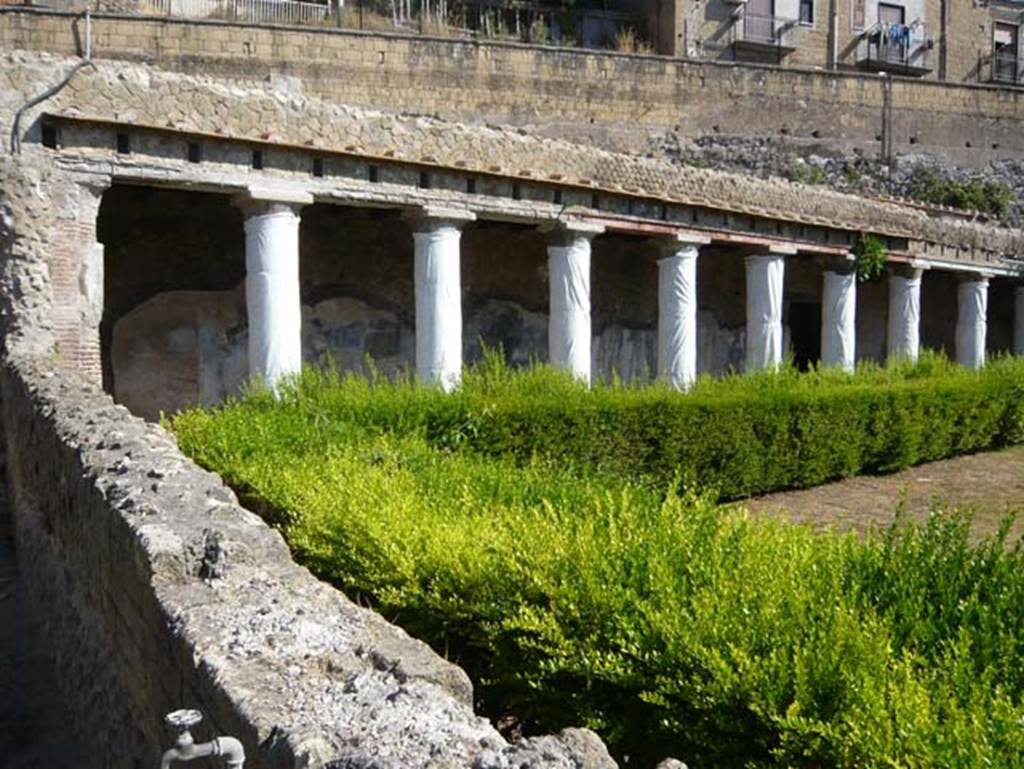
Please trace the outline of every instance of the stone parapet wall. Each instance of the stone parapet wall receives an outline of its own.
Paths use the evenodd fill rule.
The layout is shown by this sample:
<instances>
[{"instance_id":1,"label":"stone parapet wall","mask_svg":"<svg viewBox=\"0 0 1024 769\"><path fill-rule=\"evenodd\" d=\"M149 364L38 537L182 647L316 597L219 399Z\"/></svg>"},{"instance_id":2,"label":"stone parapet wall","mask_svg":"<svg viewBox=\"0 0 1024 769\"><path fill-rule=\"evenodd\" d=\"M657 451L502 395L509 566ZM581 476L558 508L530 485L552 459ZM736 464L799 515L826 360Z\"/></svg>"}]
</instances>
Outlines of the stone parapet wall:
<instances>
[{"instance_id":1,"label":"stone parapet wall","mask_svg":"<svg viewBox=\"0 0 1024 769\"><path fill-rule=\"evenodd\" d=\"M625 150L646 149L649 133L675 131L687 137L715 134L743 136L781 134L826 142L874 155L880 151L879 136L891 129L894 150L936 151L964 164L977 166L1024 152L1024 90L892 78L891 122L884 114L886 79L872 75L729 64L659 57L327 29L308 29L97 14L92 21L93 47L96 57L134 59L185 72L255 81L290 78L303 93L339 103L442 116L451 119L517 124ZM80 49L83 29L69 14L0 8L0 46L75 55Z\"/></svg>"}]
</instances>

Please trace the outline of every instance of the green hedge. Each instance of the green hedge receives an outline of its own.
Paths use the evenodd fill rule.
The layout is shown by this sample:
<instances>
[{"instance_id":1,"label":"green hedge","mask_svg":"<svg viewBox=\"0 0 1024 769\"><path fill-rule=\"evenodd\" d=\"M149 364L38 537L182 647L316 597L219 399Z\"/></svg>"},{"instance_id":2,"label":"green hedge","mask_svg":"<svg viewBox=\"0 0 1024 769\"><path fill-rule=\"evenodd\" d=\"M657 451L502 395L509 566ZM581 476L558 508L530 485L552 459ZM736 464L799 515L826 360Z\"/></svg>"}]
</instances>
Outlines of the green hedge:
<instances>
[{"instance_id":1,"label":"green hedge","mask_svg":"<svg viewBox=\"0 0 1024 769\"><path fill-rule=\"evenodd\" d=\"M326 412L347 410L348 418L390 429L423 431L429 441L440 448L475 451L490 456L511 456L524 463L536 458L557 462L583 473L603 473L625 478L646 478L659 488L680 479L729 499L782 489L809 486L854 474L888 472L919 463L1024 441L1024 360L1001 357L981 371L968 371L928 352L917 365L886 368L866 366L851 375L833 369L802 374L793 371L718 379L704 378L685 396L660 386L637 387L599 386L590 391L563 375L542 367L526 372L510 370L493 355L480 370L469 374L462 390L449 396L410 385L374 386L352 380L342 388L330 384L336 378L308 375L298 397Z\"/></svg>"},{"instance_id":2,"label":"green hedge","mask_svg":"<svg viewBox=\"0 0 1024 769\"><path fill-rule=\"evenodd\" d=\"M794 484L866 466L889 467L943 453L1021 438L1021 363L1000 360L984 372L965 372L930 358L913 368L741 378L702 383L687 397L653 388L586 391L548 371L515 374L495 365L469 376L463 391L450 397L406 383L393 385L309 374L279 401L261 393L214 411L184 413L171 423L183 449L244 493L271 507L297 557L322 577L370 600L378 609L467 668L489 715L513 714L530 730L585 724L597 729L618 756L641 766L672 754L703 767L1024 767L1024 556L998 536L980 545L969 544L965 517L938 514L924 527L901 526L863 540L721 510L709 498L660 483L697 451L671 445L681 436L720 455L697 466L720 483ZM834 457L820 448L831 440Z\"/></svg>"}]
</instances>

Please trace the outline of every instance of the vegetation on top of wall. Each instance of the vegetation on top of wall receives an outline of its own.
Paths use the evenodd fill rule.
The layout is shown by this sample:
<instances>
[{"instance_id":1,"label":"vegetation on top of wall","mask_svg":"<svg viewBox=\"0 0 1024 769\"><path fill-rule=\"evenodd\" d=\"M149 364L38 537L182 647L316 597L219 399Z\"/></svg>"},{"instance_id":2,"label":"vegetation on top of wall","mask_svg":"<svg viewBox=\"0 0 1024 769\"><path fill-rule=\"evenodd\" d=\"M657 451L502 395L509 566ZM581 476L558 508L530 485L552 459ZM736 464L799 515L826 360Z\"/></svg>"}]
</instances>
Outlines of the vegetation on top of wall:
<instances>
[{"instance_id":1,"label":"vegetation on top of wall","mask_svg":"<svg viewBox=\"0 0 1024 769\"><path fill-rule=\"evenodd\" d=\"M1000 218L1006 218L1017 198L1012 188L1003 180L989 180L977 177L965 180L961 180L950 177L934 166L918 165L913 171L910 182L910 196L925 202L980 212Z\"/></svg>"},{"instance_id":2,"label":"vegetation on top of wall","mask_svg":"<svg viewBox=\"0 0 1024 769\"><path fill-rule=\"evenodd\" d=\"M855 258L857 277L860 282L872 281L881 277L884 272L887 256L887 250L883 241L876 236L869 234L861 234L855 241L851 250Z\"/></svg>"},{"instance_id":3,"label":"vegetation on top of wall","mask_svg":"<svg viewBox=\"0 0 1024 769\"><path fill-rule=\"evenodd\" d=\"M786 171L787 178L791 181L813 185L821 185L827 183L827 177L824 170L820 166L808 163L801 158L797 158L795 161L791 162Z\"/></svg>"},{"instance_id":4,"label":"vegetation on top of wall","mask_svg":"<svg viewBox=\"0 0 1024 769\"><path fill-rule=\"evenodd\" d=\"M672 754L699 766L824 767L1024 766L1024 554L1006 548L1005 533L979 545L969 544L965 517L938 514L922 527L900 526L862 540L721 510L707 495L683 490L708 481L737 491L752 485L812 482L831 473L890 467L1024 438L1024 362L1006 359L974 373L929 356L918 366L755 376L700 383L686 396L659 387L586 389L549 369L515 373L493 360L451 395L415 386L308 373L279 399L259 392L215 410L185 412L170 423L183 449L248 496L272 508L297 556L322 577L372 601L378 609L466 666L490 715L515 716L524 730L584 723L598 730L617 755L642 765Z\"/></svg>"}]
</instances>

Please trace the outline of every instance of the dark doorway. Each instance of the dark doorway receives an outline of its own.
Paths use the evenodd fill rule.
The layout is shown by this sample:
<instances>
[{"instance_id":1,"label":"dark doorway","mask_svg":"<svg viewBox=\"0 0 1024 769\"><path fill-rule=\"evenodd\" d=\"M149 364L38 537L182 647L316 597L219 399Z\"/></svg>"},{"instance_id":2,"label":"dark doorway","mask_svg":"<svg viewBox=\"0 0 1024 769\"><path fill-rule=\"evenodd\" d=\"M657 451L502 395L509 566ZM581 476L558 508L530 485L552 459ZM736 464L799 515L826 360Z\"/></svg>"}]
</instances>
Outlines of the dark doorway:
<instances>
[{"instance_id":1,"label":"dark doorway","mask_svg":"<svg viewBox=\"0 0 1024 769\"><path fill-rule=\"evenodd\" d=\"M794 358L794 365L801 371L805 371L820 360L821 350L821 304L817 302L791 302L789 306L789 315L788 322L790 330L790 340Z\"/></svg>"}]
</instances>

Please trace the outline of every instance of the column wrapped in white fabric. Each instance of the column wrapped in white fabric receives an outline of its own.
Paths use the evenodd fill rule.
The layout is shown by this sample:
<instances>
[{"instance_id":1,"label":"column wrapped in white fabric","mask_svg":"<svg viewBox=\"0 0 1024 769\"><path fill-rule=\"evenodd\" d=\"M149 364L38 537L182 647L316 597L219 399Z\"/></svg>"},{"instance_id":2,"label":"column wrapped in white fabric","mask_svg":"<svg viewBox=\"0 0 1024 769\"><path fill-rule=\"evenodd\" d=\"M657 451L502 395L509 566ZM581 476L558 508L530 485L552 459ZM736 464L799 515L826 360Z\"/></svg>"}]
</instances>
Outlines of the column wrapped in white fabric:
<instances>
[{"instance_id":1,"label":"column wrapped in white fabric","mask_svg":"<svg viewBox=\"0 0 1024 769\"><path fill-rule=\"evenodd\" d=\"M853 371L855 366L856 320L856 273L841 273L826 271L823 275L823 305L821 335L821 363L826 366L840 366L847 371Z\"/></svg>"},{"instance_id":2,"label":"column wrapped in white fabric","mask_svg":"<svg viewBox=\"0 0 1024 769\"><path fill-rule=\"evenodd\" d=\"M698 247L693 245L681 245L672 256L659 260L659 302L657 362L659 376L667 381L675 389L686 389L694 381L696 374L697 344L697 301L696 270Z\"/></svg>"},{"instance_id":3,"label":"column wrapped in white fabric","mask_svg":"<svg viewBox=\"0 0 1024 769\"><path fill-rule=\"evenodd\" d=\"M417 373L421 381L439 385L448 392L461 382L462 364L462 321L460 267L460 229L456 224L448 222L432 222L422 231L414 233L415 253L415 328Z\"/></svg>"},{"instance_id":4,"label":"column wrapped in white fabric","mask_svg":"<svg viewBox=\"0 0 1024 769\"><path fill-rule=\"evenodd\" d=\"M922 272L916 269L910 277L892 275L889 279L889 299L887 337L888 343L888 357L917 362L919 354L920 302Z\"/></svg>"},{"instance_id":5,"label":"column wrapped in white fabric","mask_svg":"<svg viewBox=\"0 0 1024 769\"><path fill-rule=\"evenodd\" d=\"M1014 327L1013 344L1014 354L1019 356L1024 355L1024 287L1016 287L1014 291Z\"/></svg>"},{"instance_id":6,"label":"column wrapped in white fabric","mask_svg":"<svg viewBox=\"0 0 1024 769\"><path fill-rule=\"evenodd\" d=\"M263 380L266 385L275 389L281 377L299 372L301 368L301 308L299 284L299 216L290 206L274 205L266 212L248 215L245 222L246 246L246 299L249 328L249 368L251 377Z\"/></svg>"},{"instance_id":7,"label":"column wrapped in white fabric","mask_svg":"<svg viewBox=\"0 0 1024 769\"><path fill-rule=\"evenodd\" d=\"M746 263L746 315L747 319L746 360L746 371L753 371L777 367L782 362L782 308L784 281L785 257L780 255L747 256Z\"/></svg>"},{"instance_id":8,"label":"column wrapped in white fabric","mask_svg":"<svg viewBox=\"0 0 1024 769\"><path fill-rule=\"evenodd\" d=\"M567 245L552 245L548 247L550 288L549 345L549 360L552 365L566 369L578 378L589 384L591 380L591 334L590 267L591 255L590 238L588 234L572 234Z\"/></svg>"},{"instance_id":9,"label":"column wrapped in white fabric","mask_svg":"<svg viewBox=\"0 0 1024 769\"><path fill-rule=\"evenodd\" d=\"M988 279L980 279L961 282L958 287L958 316L955 341L957 362L968 368L981 368L985 363L985 350L986 344Z\"/></svg>"}]
</instances>

